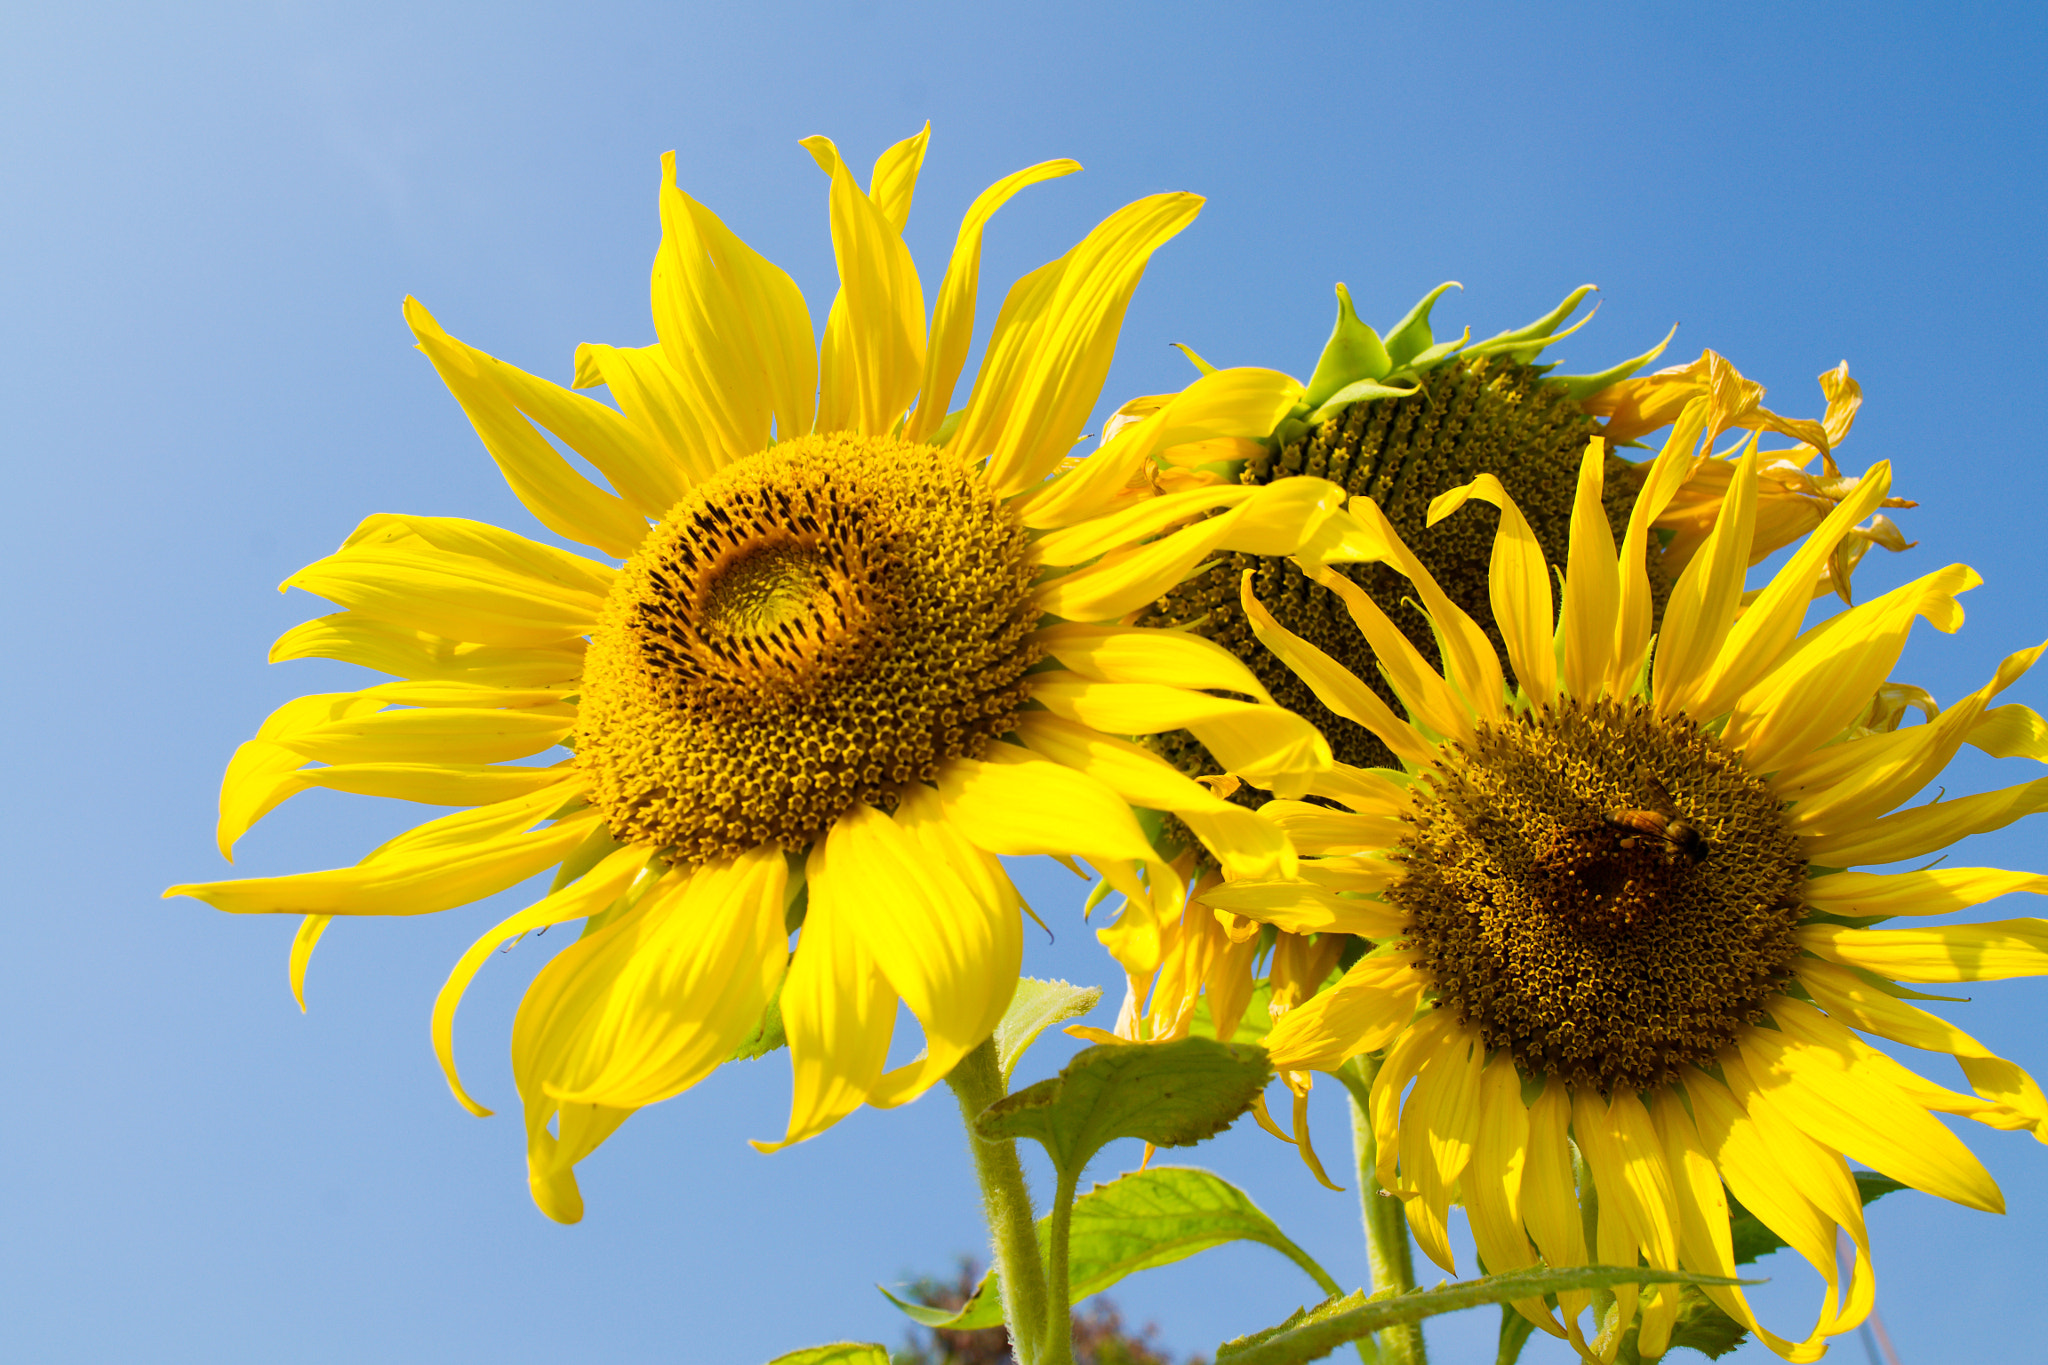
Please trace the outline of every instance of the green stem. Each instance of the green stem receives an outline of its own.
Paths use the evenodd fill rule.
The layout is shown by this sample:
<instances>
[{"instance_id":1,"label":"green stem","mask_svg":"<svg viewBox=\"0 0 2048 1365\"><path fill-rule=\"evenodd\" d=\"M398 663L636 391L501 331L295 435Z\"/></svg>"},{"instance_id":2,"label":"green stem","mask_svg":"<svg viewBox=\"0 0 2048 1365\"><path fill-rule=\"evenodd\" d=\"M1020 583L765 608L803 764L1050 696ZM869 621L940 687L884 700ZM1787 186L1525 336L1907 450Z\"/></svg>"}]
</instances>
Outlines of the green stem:
<instances>
[{"instance_id":1,"label":"green stem","mask_svg":"<svg viewBox=\"0 0 2048 1365\"><path fill-rule=\"evenodd\" d=\"M1337 1074L1350 1093L1360 1197L1373 1291L1404 1293L1416 1288L1408 1228L1399 1198L1380 1193L1376 1172L1377 1142L1370 1118L1370 1089L1382 1063L1380 1057L1362 1057L1349 1060ZM1380 1359L1387 1365L1428 1365L1420 1322L1392 1325L1379 1332Z\"/></svg>"},{"instance_id":2,"label":"green stem","mask_svg":"<svg viewBox=\"0 0 2048 1365\"><path fill-rule=\"evenodd\" d=\"M1069 1262L1070 1223L1080 1172L1063 1172L1059 1175L1049 1222L1047 1245L1046 1320L1042 1339L1043 1351L1039 1365L1073 1365Z\"/></svg>"},{"instance_id":3,"label":"green stem","mask_svg":"<svg viewBox=\"0 0 2048 1365\"><path fill-rule=\"evenodd\" d=\"M961 1108L980 1189L1007 1323L1018 1365L1041 1365L1039 1344L1046 1313L1045 1275L1039 1252L1032 1201L1013 1139L986 1139L976 1130L976 1118L1006 1093L992 1038L968 1054L946 1078Z\"/></svg>"}]
</instances>

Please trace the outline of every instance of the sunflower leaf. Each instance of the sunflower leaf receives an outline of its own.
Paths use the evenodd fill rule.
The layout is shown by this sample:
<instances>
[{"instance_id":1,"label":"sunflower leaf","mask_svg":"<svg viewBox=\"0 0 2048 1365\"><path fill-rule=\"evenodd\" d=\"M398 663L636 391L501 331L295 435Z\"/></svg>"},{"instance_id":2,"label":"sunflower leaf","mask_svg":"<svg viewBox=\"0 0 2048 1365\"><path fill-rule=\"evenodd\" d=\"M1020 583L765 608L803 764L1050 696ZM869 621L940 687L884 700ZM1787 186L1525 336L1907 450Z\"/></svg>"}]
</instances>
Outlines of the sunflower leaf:
<instances>
[{"instance_id":1,"label":"sunflower leaf","mask_svg":"<svg viewBox=\"0 0 2048 1365\"><path fill-rule=\"evenodd\" d=\"M1668 1283L1724 1285L1745 1282L1672 1270L1596 1266L1564 1269L1548 1268L1487 1277L1404 1294L1367 1297L1362 1290L1327 1300L1312 1309L1302 1309L1274 1327L1220 1345L1214 1365L1303 1365L1329 1354L1338 1347L1394 1325L1472 1307L1573 1290L1608 1288L1618 1285Z\"/></svg>"},{"instance_id":2,"label":"sunflower leaf","mask_svg":"<svg viewBox=\"0 0 2048 1365\"><path fill-rule=\"evenodd\" d=\"M1102 998L1101 988L1074 986L1064 981L1044 981L1031 978L1021 978L1011 1004L996 1028L994 1037L999 1071L1006 1087L1021 1056L1049 1026L1087 1014Z\"/></svg>"},{"instance_id":3,"label":"sunflower leaf","mask_svg":"<svg viewBox=\"0 0 2048 1365\"><path fill-rule=\"evenodd\" d=\"M767 1365L889 1365L889 1353L886 1347L873 1343L840 1342L803 1349L776 1357Z\"/></svg>"},{"instance_id":4,"label":"sunflower leaf","mask_svg":"<svg viewBox=\"0 0 2048 1365\"><path fill-rule=\"evenodd\" d=\"M1289 1238L1245 1193L1207 1170L1156 1165L1095 1187L1074 1202L1069 1241L1069 1303L1077 1304L1140 1271L1166 1265L1229 1242L1246 1241L1270 1247L1295 1263L1326 1293L1339 1293L1337 1284L1317 1262ZM924 1326L957 1332L997 1326L1002 1320L1000 1284L991 1270L966 1304L954 1312L908 1303L882 1290L898 1308ZM1036 1224L1042 1250L1048 1246L1049 1216Z\"/></svg>"},{"instance_id":5,"label":"sunflower leaf","mask_svg":"<svg viewBox=\"0 0 2048 1365\"><path fill-rule=\"evenodd\" d=\"M1118 1138L1133 1138L1158 1146L1189 1146L1222 1131L1249 1109L1273 1074L1263 1048L1188 1038L1161 1044L1102 1044L1081 1051L1056 1077L1034 1084L991 1105L976 1121L981 1134L989 1139L1029 1137L1041 1143L1062 1173L1074 1179L1102 1146Z\"/></svg>"}]
</instances>

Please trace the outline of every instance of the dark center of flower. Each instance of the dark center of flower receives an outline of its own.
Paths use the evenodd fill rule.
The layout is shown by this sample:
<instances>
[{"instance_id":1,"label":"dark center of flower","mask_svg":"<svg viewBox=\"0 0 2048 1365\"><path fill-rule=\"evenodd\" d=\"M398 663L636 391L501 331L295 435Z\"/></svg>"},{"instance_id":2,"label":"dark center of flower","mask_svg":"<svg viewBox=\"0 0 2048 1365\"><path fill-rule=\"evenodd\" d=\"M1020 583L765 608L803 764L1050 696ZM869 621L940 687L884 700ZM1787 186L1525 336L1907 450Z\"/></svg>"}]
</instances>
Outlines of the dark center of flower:
<instances>
[{"instance_id":1,"label":"dark center of flower","mask_svg":"<svg viewBox=\"0 0 2048 1365\"><path fill-rule=\"evenodd\" d=\"M590 774L592 797L621 841L660 847L693 864L769 844L801 850L856 800L889 806L907 783L931 779L947 759L978 756L1012 725L1027 692L1022 675L1039 656L1029 638L1037 620L1024 528L975 474L940 449L888 439L839 434L796 438L731 466L674 507L621 571L590 644L577 732L577 763Z\"/></svg>"},{"instance_id":2,"label":"dark center of flower","mask_svg":"<svg viewBox=\"0 0 2048 1365\"><path fill-rule=\"evenodd\" d=\"M1385 897L1411 916L1408 938L1441 1006L1480 1032L1488 1047L1508 1049L1525 1074L1555 1074L1571 1085L1637 1091L1669 1083L1687 1063L1707 1063L1751 1023L1790 975L1805 867L1777 797L1714 737L1688 721L1658 719L1640 701L1573 703L1481 728L1475 747L1450 749L1415 785L1414 831L1400 846L1406 873Z\"/></svg>"},{"instance_id":3,"label":"dark center of flower","mask_svg":"<svg viewBox=\"0 0 2048 1365\"><path fill-rule=\"evenodd\" d=\"M1552 565L1564 566L1580 459L1596 424L1555 384L1542 383L1540 369L1493 355L1468 364L1459 360L1424 376L1417 394L1357 403L1278 452L1265 452L1248 462L1240 481L1259 485L1299 473L1324 478L1374 500L1448 594L1503 648L1491 606L1488 577L1498 511L1475 501L1434 527L1426 526L1430 501L1482 472L1493 473L1517 502ZM1251 569L1255 594L1283 626L1336 658L1399 711L1400 707L1339 597L1307 578L1289 559L1234 554L1170 592L1140 622L1147 625L1188 624L1247 663L1278 702L1322 728L1339 760L1360 767L1398 766L1392 754L1370 732L1336 718L1286 666L1257 643L1238 603L1242 572ZM1388 565L1343 566L1430 660L1438 657L1430 623L1412 604L1415 594L1407 580ZM1618 544L1640 485L1624 460L1609 456L1603 500ZM1181 731L1158 741L1163 755L1192 776L1220 770L1192 737ZM1653 555L1650 572L1658 611L1668 589Z\"/></svg>"}]
</instances>

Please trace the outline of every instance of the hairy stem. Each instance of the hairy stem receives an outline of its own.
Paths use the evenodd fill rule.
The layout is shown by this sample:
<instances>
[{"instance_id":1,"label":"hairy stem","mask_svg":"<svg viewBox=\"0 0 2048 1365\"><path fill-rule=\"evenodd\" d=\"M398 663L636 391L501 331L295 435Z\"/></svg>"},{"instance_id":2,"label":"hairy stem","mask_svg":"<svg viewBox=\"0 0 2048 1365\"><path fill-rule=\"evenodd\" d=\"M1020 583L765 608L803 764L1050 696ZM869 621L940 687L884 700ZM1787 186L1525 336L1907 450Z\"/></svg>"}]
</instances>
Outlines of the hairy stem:
<instances>
[{"instance_id":1,"label":"hairy stem","mask_svg":"<svg viewBox=\"0 0 2048 1365\"><path fill-rule=\"evenodd\" d=\"M1381 1193L1376 1173L1377 1145L1369 1110L1370 1089L1382 1063L1378 1057L1359 1057L1345 1063L1337 1074L1350 1094L1360 1197L1373 1291L1407 1292L1416 1286L1408 1228L1399 1198ZM1427 1354L1419 1321L1389 1326L1378 1334L1380 1358L1384 1365L1427 1365Z\"/></svg>"},{"instance_id":2,"label":"hairy stem","mask_svg":"<svg viewBox=\"0 0 2048 1365\"><path fill-rule=\"evenodd\" d=\"M1042 1339L1043 1349L1039 1365L1073 1365L1072 1324L1070 1304L1069 1249L1071 1216L1080 1172L1060 1172L1049 1222L1045 1294L1047 1315Z\"/></svg>"},{"instance_id":3,"label":"hairy stem","mask_svg":"<svg viewBox=\"0 0 2048 1365\"><path fill-rule=\"evenodd\" d=\"M946 1078L960 1106L980 1189L1004 1311L1018 1365L1042 1365L1040 1343L1047 1317L1045 1273L1039 1254L1032 1201L1013 1139L986 1139L976 1130L975 1119L1006 1093L992 1038L970 1052ZM1070 1350L1055 1359L1070 1359Z\"/></svg>"}]
</instances>

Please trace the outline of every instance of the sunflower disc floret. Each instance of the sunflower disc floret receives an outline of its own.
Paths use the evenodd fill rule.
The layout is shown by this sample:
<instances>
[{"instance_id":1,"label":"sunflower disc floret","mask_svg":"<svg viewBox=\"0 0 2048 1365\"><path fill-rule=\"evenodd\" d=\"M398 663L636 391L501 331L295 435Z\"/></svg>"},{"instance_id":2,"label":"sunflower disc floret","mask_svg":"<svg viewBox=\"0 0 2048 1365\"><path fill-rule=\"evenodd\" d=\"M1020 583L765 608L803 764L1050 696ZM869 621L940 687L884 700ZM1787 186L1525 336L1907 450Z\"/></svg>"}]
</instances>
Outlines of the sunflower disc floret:
<instances>
[{"instance_id":1,"label":"sunflower disc floret","mask_svg":"<svg viewBox=\"0 0 2048 1365\"><path fill-rule=\"evenodd\" d=\"M616 837L673 850L685 862L711 861L769 843L799 851L855 801L891 806L905 783L930 781L949 758L980 758L991 740L1010 730L1027 693L1021 678L1040 653L1028 638L1037 620L1023 526L981 481L938 447L842 434L798 438L731 466L674 507L621 572L591 642L578 730L578 760Z\"/></svg>"},{"instance_id":2,"label":"sunflower disc floret","mask_svg":"<svg viewBox=\"0 0 2048 1365\"><path fill-rule=\"evenodd\" d=\"M1406 874L1384 897L1410 916L1406 941L1440 1001L1494 1048L1506 1048L1527 1074L1551 1074L1604 1093L1666 1085L1689 1063L1706 1063L1763 1016L1766 1003L1791 975L1805 866L1779 799L1714 737L1683 717L1659 718L1639 700L1602 700L1516 715L1447 754L1417 782L1413 833L1401 845Z\"/></svg>"}]
</instances>

